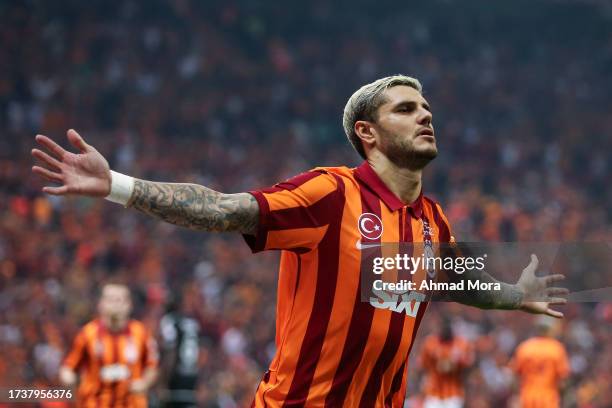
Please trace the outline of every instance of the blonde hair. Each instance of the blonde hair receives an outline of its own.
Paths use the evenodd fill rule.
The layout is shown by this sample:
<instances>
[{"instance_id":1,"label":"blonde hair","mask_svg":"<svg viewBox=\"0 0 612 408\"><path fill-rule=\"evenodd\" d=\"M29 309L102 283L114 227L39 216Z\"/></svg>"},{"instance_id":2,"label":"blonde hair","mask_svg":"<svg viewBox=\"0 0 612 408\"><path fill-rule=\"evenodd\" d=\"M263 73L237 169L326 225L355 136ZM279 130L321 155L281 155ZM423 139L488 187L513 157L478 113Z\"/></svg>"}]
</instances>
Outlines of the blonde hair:
<instances>
[{"instance_id":1,"label":"blonde hair","mask_svg":"<svg viewBox=\"0 0 612 408\"><path fill-rule=\"evenodd\" d=\"M349 141L362 158L366 158L365 151L361 140L355 132L355 123L359 120L375 121L378 108L386 102L383 94L385 90L397 86L408 86L415 89L422 94L422 85L417 79L399 74L382 78L361 87L350 97L345 106L343 114L343 127L346 135Z\"/></svg>"}]
</instances>

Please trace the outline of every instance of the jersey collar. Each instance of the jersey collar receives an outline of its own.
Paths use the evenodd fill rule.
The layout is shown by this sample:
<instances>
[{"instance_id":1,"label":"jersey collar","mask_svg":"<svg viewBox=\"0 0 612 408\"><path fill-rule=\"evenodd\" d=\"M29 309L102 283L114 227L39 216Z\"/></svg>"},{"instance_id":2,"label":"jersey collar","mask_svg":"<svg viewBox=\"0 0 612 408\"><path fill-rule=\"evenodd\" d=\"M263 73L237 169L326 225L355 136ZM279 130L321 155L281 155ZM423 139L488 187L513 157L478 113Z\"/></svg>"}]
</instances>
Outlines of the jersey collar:
<instances>
[{"instance_id":1,"label":"jersey collar","mask_svg":"<svg viewBox=\"0 0 612 408\"><path fill-rule=\"evenodd\" d=\"M389 189L372 168L366 160L360 166L355 169L355 175L363 184L377 195L385 204L393 212L405 207L417 218L421 218L423 205L422 204L423 197L422 190L416 200L411 205L406 205Z\"/></svg>"},{"instance_id":2,"label":"jersey collar","mask_svg":"<svg viewBox=\"0 0 612 408\"><path fill-rule=\"evenodd\" d=\"M118 331L111 331L104 323L100 317L96 319L98 327L98 330L100 334L121 335L130 335L131 329L130 331L130 327L131 319L130 321L129 319L124 328Z\"/></svg>"}]
</instances>

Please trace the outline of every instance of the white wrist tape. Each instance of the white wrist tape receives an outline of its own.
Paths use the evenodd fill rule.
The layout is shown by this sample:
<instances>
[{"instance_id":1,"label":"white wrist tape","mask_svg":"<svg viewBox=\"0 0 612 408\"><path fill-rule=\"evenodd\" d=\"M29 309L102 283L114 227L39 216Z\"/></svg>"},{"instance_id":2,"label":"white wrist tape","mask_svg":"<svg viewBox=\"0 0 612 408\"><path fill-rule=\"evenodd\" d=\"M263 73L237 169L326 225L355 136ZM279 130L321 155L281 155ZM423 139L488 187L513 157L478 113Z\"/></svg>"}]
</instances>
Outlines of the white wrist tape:
<instances>
[{"instance_id":1,"label":"white wrist tape","mask_svg":"<svg viewBox=\"0 0 612 408\"><path fill-rule=\"evenodd\" d=\"M132 195L134 187L134 178L111 170L111 190L108 196L104 199L126 206Z\"/></svg>"}]
</instances>

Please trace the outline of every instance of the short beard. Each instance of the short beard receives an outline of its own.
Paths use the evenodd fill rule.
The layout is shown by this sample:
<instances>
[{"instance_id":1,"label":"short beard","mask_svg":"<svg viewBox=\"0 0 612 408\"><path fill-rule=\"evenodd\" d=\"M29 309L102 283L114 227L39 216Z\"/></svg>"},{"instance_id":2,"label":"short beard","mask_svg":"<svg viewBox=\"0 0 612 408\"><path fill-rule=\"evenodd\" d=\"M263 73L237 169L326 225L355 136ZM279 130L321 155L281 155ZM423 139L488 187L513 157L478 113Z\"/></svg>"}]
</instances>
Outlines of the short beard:
<instances>
[{"instance_id":1,"label":"short beard","mask_svg":"<svg viewBox=\"0 0 612 408\"><path fill-rule=\"evenodd\" d=\"M391 136L391 138L387 139L390 143L383 145L381 151L388 159L398 167L413 170L422 170L432 160L437 157L437 150L434 148L421 151L416 150L412 144L409 146L405 146L392 142L398 140L398 137Z\"/></svg>"}]
</instances>

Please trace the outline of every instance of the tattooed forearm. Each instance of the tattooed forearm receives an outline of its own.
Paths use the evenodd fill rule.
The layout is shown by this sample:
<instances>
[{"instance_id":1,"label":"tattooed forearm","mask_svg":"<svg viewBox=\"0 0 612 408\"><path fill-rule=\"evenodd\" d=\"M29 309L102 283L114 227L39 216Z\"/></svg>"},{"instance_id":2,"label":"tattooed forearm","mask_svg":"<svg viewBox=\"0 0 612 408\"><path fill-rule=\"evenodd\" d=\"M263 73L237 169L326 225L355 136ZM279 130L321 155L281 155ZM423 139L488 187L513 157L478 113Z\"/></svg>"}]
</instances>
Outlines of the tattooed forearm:
<instances>
[{"instance_id":1,"label":"tattooed forearm","mask_svg":"<svg viewBox=\"0 0 612 408\"><path fill-rule=\"evenodd\" d=\"M258 205L254 197L250 193L224 194L196 184L187 184L154 182L136 179L132 196L128 205L144 213L176 225L198 230L219 232L230 231L237 231L247 234L255 234L257 229L259 210Z\"/></svg>"},{"instance_id":2,"label":"tattooed forearm","mask_svg":"<svg viewBox=\"0 0 612 408\"><path fill-rule=\"evenodd\" d=\"M459 290L449 291L443 295L448 300L455 301L464 304L484 309L502 309L509 310L519 308L523 299L523 294L516 285L500 282L483 270L473 269L469 269L461 273L458 273L452 270L446 271L446 275L450 281L456 282L463 281L467 283L463 287L468 288L468 281L477 281L491 285L481 285L483 286L493 288L488 290L475 289L469 290ZM471 256L471 251L465 245L457 244L452 250L446 249L446 256L462 257ZM493 289L498 282L501 289L497 290Z\"/></svg>"},{"instance_id":3,"label":"tattooed forearm","mask_svg":"<svg viewBox=\"0 0 612 408\"><path fill-rule=\"evenodd\" d=\"M452 300L472 306L484 309L499 309L510 310L519 308L523 297L522 292L514 285L498 281L484 271L474 269L457 276L464 281L478 281L482 283L500 283L501 290L481 290L479 289L469 290L449 291ZM469 287L466 283L465 287ZM454 274L454 272L449 273Z\"/></svg>"}]
</instances>

